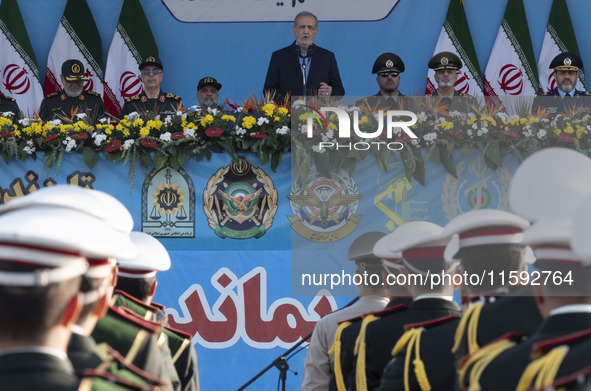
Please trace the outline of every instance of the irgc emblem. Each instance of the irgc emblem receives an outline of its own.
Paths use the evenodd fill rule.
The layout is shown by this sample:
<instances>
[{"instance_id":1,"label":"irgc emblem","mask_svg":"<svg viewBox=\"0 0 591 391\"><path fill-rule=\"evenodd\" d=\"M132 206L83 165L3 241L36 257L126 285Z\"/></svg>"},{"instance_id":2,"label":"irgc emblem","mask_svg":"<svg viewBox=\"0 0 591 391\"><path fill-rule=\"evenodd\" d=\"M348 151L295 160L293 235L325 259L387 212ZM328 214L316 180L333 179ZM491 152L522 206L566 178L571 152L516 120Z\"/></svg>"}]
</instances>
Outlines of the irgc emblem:
<instances>
[{"instance_id":1,"label":"irgc emblem","mask_svg":"<svg viewBox=\"0 0 591 391\"><path fill-rule=\"evenodd\" d=\"M203 194L204 210L210 227L220 238L247 239L254 237L258 239L270 228L277 210L277 204L278 194L271 179L262 169L255 167L244 157L239 157L238 161L234 162L227 166L219 169L209 180Z\"/></svg>"},{"instance_id":2,"label":"irgc emblem","mask_svg":"<svg viewBox=\"0 0 591 391\"><path fill-rule=\"evenodd\" d=\"M301 187L296 181L292 186L288 197L293 215L288 217L291 223L292 229L301 236L311 241L322 243L335 242L347 236L357 227L360 216L355 216L360 196L356 183L344 169L328 178L321 175L313 168Z\"/></svg>"}]
</instances>

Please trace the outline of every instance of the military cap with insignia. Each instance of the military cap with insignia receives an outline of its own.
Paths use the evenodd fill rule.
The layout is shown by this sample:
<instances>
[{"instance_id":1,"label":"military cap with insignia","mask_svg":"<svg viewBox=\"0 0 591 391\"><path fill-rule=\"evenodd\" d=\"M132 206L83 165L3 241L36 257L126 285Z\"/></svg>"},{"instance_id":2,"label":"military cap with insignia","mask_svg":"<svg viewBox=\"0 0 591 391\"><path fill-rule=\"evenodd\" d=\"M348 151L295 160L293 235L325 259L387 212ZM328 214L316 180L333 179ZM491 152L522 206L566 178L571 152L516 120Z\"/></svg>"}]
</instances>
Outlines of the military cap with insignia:
<instances>
[{"instance_id":1,"label":"military cap with insignia","mask_svg":"<svg viewBox=\"0 0 591 391\"><path fill-rule=\"evenodd\" d=\"M434 70L451 69L457 70L462 68L463 64L460 58L455 54L451 52L441 52L436 54L429 60L428 65L429 68Z\"/></svg>"},{"instance_id":2,"label":"military cap with insignia","mask_svg":"<svg viewBox=\"0 0 591 391\"><path fill-rule=\"evenodd\" d=\"M163 66L161 60L158 58L153 56L149 56L144 59L143 60L139 66L139 70L143 70L146 66L154 66L159 69L163 71Z\"/></svg>"},{"instance_id":3,"label":"military cap with insignia","mask_svg":"<svg viewBox=\"0 0 591 391\"><path fill-rule=\"evenodd\" d=\"M85 70L83 65L81 61L75 59L71 59L65 61L62 65L62 75L66 81L70 82L83 81L89 80L85 75Z\"/></svg>"},{"instance_id":4,"label":"military cap with insignia","mask_svg":"<svg viewBox=\"0 0 591 391\"><path fill-rule=\"evenodd\" d=\"M354 261L360 270L375 269L381 269L381 259L375 255L373 251L375 243L387 234L380 231L371 231L361 235L354 240L351 244L348 251L348 259Z\"/></svg>"},{"instance_id":5,"label":"military cap with insignia","mask_svg":"<svg viewBox=\"0 0 591 391\"><path fill-rule=\"evenodd\" d=\"M574 53L570 52L563 52L554 57L549 66L550 69L558 70L573 71L577 71L583 67L583 63L579 56Z\"/></svg>"},{"instance_id":6,"label":"military cap with insignia","mask_svg":"<svg viewBox=\"0 0 591 391\"><path fill-rule=\"evenodd\" d=\"M158 272L170 269L171 263L169 255L164 246L156 239L150 235L142 232L134 232L130 232L130 237L137 249L137 256L129 259L118 259L119 271L118 275L123 277L134 278L145 278L153 276Z\"/></svg>"},{"instance_id":7,"label":"military cap with insignia","mask_svg":"<svg viewBox=\"0 0 591 391\"><path fill-rule=\"evenodd\" d=\"M215 78L207 76L199 80L197 88L197 90L199 90L204 87L210 85L214 87L218 90L222 89L222 84L219 83Z\"/></svg>"},{"instance_id":8,"label":"military cap with insignia","mask_svg":"<svg viewBox=\"0 0 591 391\"><path fill-rule=\"evenodd\" d=\"M395 72L402 73L405 69L405 65L400 57L393 53L382 53L375 61L372 70L372 74L383 72Z\"/></svg>"}]
</instances>

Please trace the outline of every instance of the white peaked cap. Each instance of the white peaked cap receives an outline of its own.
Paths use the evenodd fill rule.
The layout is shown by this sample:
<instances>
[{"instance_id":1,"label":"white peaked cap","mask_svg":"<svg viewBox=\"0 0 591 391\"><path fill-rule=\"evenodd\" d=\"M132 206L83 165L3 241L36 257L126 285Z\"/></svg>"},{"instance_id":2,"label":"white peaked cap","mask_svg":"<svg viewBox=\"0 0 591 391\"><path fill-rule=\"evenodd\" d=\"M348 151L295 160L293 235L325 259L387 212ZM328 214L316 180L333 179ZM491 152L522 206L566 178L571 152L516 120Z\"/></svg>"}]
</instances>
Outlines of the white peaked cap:
<instances>
[{"instance_id":1,"label":"white peaked cap","mask_svg":"<svg viewBox=\"0 0 591 391\"><path fill-rule=\"evenodd\" d=\"M120 276L132 278L145 278L156 274L156 272L165 271L170 269L171 263L170 257L165 247L155 238L145 233L135 231L130 233L130 237L137 249L137 254L134 258L128 259L118 259L119 271Z\"/></svg>"},{"instance_id":2,"label":"white peaked cap","mask_svg":"<svg viewBox=\"0 0 591 391\"><path fill-rule=\"evenodd\" d=\"M535 153L523 161L515 173L511 182L509 194L511 208L517 214L533 222L543 219L561 219L567 216L572 216L582 200L591 194L591 159L581 153L565 148L547 148Z\"/></svg>"}]
</instances>

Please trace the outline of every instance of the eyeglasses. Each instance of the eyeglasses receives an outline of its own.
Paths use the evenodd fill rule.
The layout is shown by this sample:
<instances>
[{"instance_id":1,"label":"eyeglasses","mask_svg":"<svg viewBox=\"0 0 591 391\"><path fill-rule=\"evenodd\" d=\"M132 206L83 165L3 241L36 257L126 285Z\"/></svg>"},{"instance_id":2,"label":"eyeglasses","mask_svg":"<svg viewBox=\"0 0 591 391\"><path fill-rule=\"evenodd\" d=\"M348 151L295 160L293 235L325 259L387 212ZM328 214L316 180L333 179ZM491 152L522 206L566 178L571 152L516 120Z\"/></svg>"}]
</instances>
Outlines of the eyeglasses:
<instances>
[{"instance_id":1,"label":"eyeglasses","mask_svg":"<svg viewBox=\"0 0 591 391\"><path fill-rule=\"evenodd\" d=\"M145 76L147 76L151 74L156 76L161 74L163 73L162 70L156 69L152 70L145 70L141 71L141 74Z\"/></svg>"},{"instance_id":2,"label":"eyeglasses","mask_svg":"<svg viewBox=\"0 0 591 391\"><path fill-rule=\"evenodd\" d=\"M398 77L399 75L399 73L397 72L382 72L377 74L380 75L378 76L385 78L389 77L387 76Z\"/></svg>"}]
</instances>

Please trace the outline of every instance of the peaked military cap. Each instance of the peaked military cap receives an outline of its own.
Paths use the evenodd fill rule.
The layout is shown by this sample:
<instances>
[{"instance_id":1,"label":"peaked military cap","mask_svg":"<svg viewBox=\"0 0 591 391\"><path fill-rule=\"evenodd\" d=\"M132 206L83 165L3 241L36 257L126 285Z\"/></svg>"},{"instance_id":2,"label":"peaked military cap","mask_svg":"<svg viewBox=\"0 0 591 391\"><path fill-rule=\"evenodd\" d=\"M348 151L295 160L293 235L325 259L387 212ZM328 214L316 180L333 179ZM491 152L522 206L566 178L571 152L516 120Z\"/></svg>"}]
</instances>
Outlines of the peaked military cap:
<instances>
[{"instance_id":1,"label":"peaked military cap","mask_svg":"<svg viewBox=\"0 0 591 391\"><path fill-rule=\"evenodd\" d=\"M130 233L130 237L137 249L137 256L130 259L118 259L119 271L119 275L124 277L133 278L144 278L154 276L156 272L170 270L171 263L169 255L164 246L155 238L145 233L136 231Z\"/></svg>"},{"instance_id":2,"label":"peaked military cap","mask_svg":"<svg viewBox=\"0 0 591 391\"><path fill-rule=\"evenodd\" d=\"M200 79L197 87L197 91L204 87L208 85L214 86L217 90L220 90L222 86L215 78L211 77L208 76L201 79Z\"/></svg>"},{"instance_id":3,"label":"peaked military cap","mask_svg":"<svg viewBox=\"0 0 591 391\"><path fill-rule=\"evenodd\" d=\"M571 52L563 52L554 57L549 66L550 69L561 70L572 70L577 71L584 66L579 56Z\"/></svg>"},{"instance_id":4,"label":"peaked military cap","mask_svg":"<svg viewBox=\"0 0 591 391\"><path fill-rule=\"evenodd\" d=\"M356 263L360 269L366 270L368 267L375 268L381 268L381 259L375 255L373 250L375 243L387 234L380 231L371 231L361 235L354 240L351 244L348 251L348 258Z\"/></svg>"},{"instance_id":5,"label":"peaked military cap","mask_svg":"<svg viewBox=\"0 0 591 391\"><path fill-rule=\"evenodd\" d=\"M451 69L457 70L462 68L463 64L460 58L455 54L451 52L441 52L436 54L429 60L428 65L429 68L434 70Z\"/></svg>"},{"instance_id":6,"label":"peaked military cap","mask_svg":"<svg viewBox=\"0 0 591 391\"><path fill-rule=\"evenodd\" d=\"M139 70L143 70L145 67L150 65L158 68L163 71L162 61L158 58L153 56L148 56L150 57L145 58L139 66Z\"/></svg>"},{"instance_id":7,"label":"peaked military cap","mask_svg":"<svg viewBox=\"0 0 591 391\"><path fill-rule=\"evenodd\" d=\"M375 74L379 72L390 72L392 71L402 73L405 69L405 65L400 57L393 53L383 53L375 60L372 71L372 74Z\"/></svg>"},{"instance_id":8,"label":"peaked military cap","mask_svg":"<svg viewBox=\"0 0 591 391\"><path fill-rule=\"evenodd\" d=\"M88 77L85 76L85 70L83 65L81 61L75 59L71 59L65 61L62 65L61 73L65 80L69 82L84 81L88 80Z\"/></svg>"}]
</instances>

